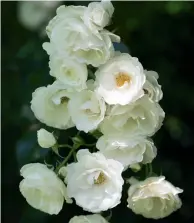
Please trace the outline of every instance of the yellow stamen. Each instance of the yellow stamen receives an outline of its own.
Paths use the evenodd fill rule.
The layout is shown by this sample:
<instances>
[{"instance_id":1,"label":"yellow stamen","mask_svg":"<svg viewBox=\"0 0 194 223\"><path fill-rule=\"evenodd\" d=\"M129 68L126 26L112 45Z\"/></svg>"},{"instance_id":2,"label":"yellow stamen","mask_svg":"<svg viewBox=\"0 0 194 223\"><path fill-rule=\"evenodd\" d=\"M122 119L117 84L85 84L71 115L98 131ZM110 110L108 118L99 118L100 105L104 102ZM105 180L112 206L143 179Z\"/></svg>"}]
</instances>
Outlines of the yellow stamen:
<instances>
[{"instance_id":1,"label":"yellow stamen","mask_svg":"<svg viewBox=\"0 0 194 223\"><path fill-rule=\"evenodd\" d=\"M131 79L130 76L126 73L120 72L116 77L116 83L117 87L122 87L125 83L126 82L130 83Z\"/></svg>"},{"instance_id":2,"label":"yellow stamen","mask_svg":"<svg viewBox=\"0 0 194 223\"><path fill-rule=\"evenodd\" d=\"M104 174L101 172L100 173L97 179L94 179L94 184L99 185L104 183L106 179Z\"/></svg>"}]
</instances>

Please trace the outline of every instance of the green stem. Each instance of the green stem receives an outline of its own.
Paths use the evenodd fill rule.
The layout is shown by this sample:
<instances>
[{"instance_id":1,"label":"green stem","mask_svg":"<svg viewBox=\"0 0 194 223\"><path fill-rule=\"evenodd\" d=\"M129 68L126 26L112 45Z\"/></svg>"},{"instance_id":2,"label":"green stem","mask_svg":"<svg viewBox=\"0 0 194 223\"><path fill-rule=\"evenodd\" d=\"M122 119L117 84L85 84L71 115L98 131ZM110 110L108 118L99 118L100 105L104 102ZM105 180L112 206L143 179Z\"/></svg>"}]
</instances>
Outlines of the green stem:
<instances>
[{"instance_id":1,"label":"green stem","mask_svg":"<svg viewBox=\"0 0 194 223\"><path fill-rule=\"evenodd\" d=\"M146 164L145 167L145 173L146 177L147 177L149 173L148 164Z\"/></svg>"},{"instance_id":2,"label":"green stem","mask_svg":"<svg viewBox=\"0 0 194 223\"><path fill-rule=\"evenodd\" d=\"M149 165L149 176L151 176L153 172L152 165L151 163L147 165Z\"/></svg>"},{"instance_id":3,"label":"green stem","mask_svg":"<svg viewBox=\"0 0 194 223\"><path fill-rule=\"evenodd\" d=\"M93 147L92 150L93 154L95 152L97 152L96 147Z\"/></svg>"},{"instance_id":4,"label":"green stem","mask_svg":"<svg viewBox=\"0 0 194 223\"><path fill-rule=\"evenodd\" d=\"M110 208L110 213L106 218L107 221L109 222L112 217L112 210Z\"/></svg>"},{"instance_id":5,"label":"green stem","mask_svg":"<svg viewBox=\"0 0 194 223\"><path fill-rule=\"evenodd\" d=\"M77 159L75 151L73 153L74 161L77 162Z\"/></svg>"},{"instance_id":6,"label":"green stem","mask_svg":"<svg viewBox=\"0 0 194 223\"><path fill-rule=\"evenodd\" d=\"M72 149L73 147L67 144L62 144L57 146L60 147L58 148L64 147Z\"/></svg>"},{"instance_id":7,"label":"green stem","mask_svg":"<svg viewBox=\"0 0 194 223\"><path fill-rule=\"evenodd\" d=\"M79 149L79 146L74 146L76 147L72 147L68 155L67 156L56 169L55 172L57 173L60 169L60 168L66 164L69 159L75 151L78 147Z\"/></svg>"}]
</instances>

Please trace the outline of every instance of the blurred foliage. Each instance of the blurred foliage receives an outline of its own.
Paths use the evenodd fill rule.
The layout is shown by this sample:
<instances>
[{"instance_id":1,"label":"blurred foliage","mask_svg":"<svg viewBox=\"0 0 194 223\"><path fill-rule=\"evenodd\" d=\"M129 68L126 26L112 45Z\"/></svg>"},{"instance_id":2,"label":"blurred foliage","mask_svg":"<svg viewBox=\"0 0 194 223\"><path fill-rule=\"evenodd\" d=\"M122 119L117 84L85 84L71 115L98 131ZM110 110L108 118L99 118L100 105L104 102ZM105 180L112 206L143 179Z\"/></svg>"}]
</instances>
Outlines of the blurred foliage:
<instances>
[{"instance_id":1,"label":"blurred foliage","mask_svg":"<svg viewBox=\"0 0 194 223\"><path fill-rule=\"evenodd\" d=\"M194 130L194 89L193 85L194 79L193 64L194 40L194 3L188 1L176 2L172 1L166 2L128 2L114 1L115 12L109 29L120 35L124 44L115 46L116 49L120 49L124 52L129 52L134 56L138 57L145 69L154 70L160 74L159 82L162 86L164 97L161 104L166 114L164 125L153 138L158 150L158 155L153 164L153 168L157 174L163 174L171 183L185 190L181 196L183 205L181 209L167 218L158 220L159 223L182 222L190 223L194 221L194 178L193 174L194 170L193 154L194 144L193 134ZM46 154L48 164L51 156L56 158L53 153L47 154L48 150L41 149L36 143L36 131L41 125L34 117L29 107L32 93L37 87L51 83L54 79L49 76L48 57L41 47L46 38L38 32L29 31L19 23L17 15L17 2L2 2L2 109L2 185L3 189L2 198L3 217L2 221L7 223L12 221L25 223L26 222L52 222L61 221L66 222L75 215L84 213L81 208L74 205L64 205L63 211L57 216L49 216L31 208L20 194L18 187L20 180L19 169L23 164L34 161L44 161L42 157ZM155 221L133 214L126 206L127 186L125 185L122 202L119 206L113 209L112 223L121 221L138 223ZM68 2L67 5L87 5L88 2ZM59 136L63 142L68 142L68 136L74 132ZM123 175L129 176L133 173L129 171Z\"/></svg>"}]
</instances>

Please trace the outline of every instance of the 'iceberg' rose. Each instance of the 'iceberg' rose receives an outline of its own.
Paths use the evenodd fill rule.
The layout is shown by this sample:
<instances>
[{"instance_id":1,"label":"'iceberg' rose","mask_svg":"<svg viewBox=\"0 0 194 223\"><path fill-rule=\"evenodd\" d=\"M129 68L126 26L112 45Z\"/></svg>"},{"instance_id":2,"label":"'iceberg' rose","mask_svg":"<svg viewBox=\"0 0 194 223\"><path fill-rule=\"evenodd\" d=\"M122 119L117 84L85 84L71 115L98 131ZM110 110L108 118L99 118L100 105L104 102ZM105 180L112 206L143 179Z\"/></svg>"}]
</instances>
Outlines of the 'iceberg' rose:
<instances>
[{"instance_id":1,"label":"'iceberg' rose","mask_svg":"<svg viewBox=\"0 0 194 223\"><path fill-rule=\"evenodd\" d=\"M142 137L134 137L125 136L122 134L118 135L117 133L117 135L109 136L101 136L98 140L96 146L105 157L109 158L114 159L120 162L126 167L130 165L142 162L143 163L150 163L156 156L157 151L151 139L147 139Z\"/></svg>"},{"instance_id":2,"label":"'iceberg' rose","mask_svg":"<svg viewBox=\"0 0 194 223\"><path fill-rule=\"evenodd\" d=\"M78 162L67 165L67 175L66 179L67 185L67 192L68 196L74 198L77 205L81 206L85 210L91 212L96 213L107 210L116 206L120 203L123 181L121 174L123 170L123 165L117 161L111 159L107 159L100 153L91 153L86 149L77 151L77 158Z\"/></svg>"},{"instance_id":3,"label":"'iceberg' rose","mask_svg":"<svg viewBox=\"0 0 194 223\"><path fill-rule=\"evenodd\" d=\"M81 64L76 61L69 59L69 58L57 56L57 54L53 53L50 57L49 68L50 66L50 74L60 81L68 88L74 88L74 89L79 91L84 89L86 88L87 72L87 68L85 64Z\"/></svg>"},{"instance_id":4,"label":"'iceberg' rose","mask_svg":"<svg viewBox=\"0 0 194 223\"><path fill-rule=\"evenodd\" d=\"M165 177L161 176L159 177L152 177L148 178L144 181L137 182L130 186L130 187L128 191L128 206L131 210L137 214L140 214L147 218L151 218L156 219L163 218L169 215L173 212L180 208L182 203L177 194L181 193L184 191L179 188L173 186L172 184L165 180Z\"/></svg>"},{"instance_id":5,"label":"'iceberg' rose","mask_svg":"<svg viewBox=\"0 0 194 223\"><path fill-rule=\"evenodd\" d=\"M67 196L65 184L60 180L54 172L46 167L46 165L38 163L31 163L33 164L28 164L23 166L20 171L21 174L24 178L20 183L19 187L22 194L25 198L28 203L34 208L40 210L49 214L58 214L62 208L65 199L68 203L71 203L71 198L70 200Z\"/></svg>"},{"instance_id":6,"label":"'iceberg' rose","mask_svg":"<svg viewBox=\"0 0 194 223\"><path fill-rule=\"evenodd\" d=\"M129 105L122 106L118 105L112 106L112 108L107 109L109 110L106 118L105 118L100 126L102 133L106 135L121 134L128 136L138 135L149 136L153 135L161 126L165 115L164 112L158 103L154 102L150 99L149 99L147 95L144 95L144 96L135 102Z\"/></svg>"},{"instance_id":7,"label":"'iceberg' rose","mask_svg":"<svg viewBox=\"0 0 194 223\"><path fill-rule=\"evenodd\" d=\"M77 130L81 130L86 132L96 129L101 121L104 119L106 108L104 100L94 92L89 90L85 90L73 95L68 104L70 114L73 121L76 126Z\"/></svg>"},{"instance_id":8,"label":"'iceberg' rose","mask_svg":"<svg viewBox=\"0 0 194 223\"><path fill-rule=\"evenodd\" d=\"M50 39L50 43L44 43L43 47L50 55L55 49L61 56L67 56L76 60L81 63L91 64L96 67L100 65L105 63L114 53L114 48L112 43L112 39L119 41L121 40L115 35L107 31L102 30L102 31L95 33L90 30L84 23L82 19L85 11L87 7L78 6L80 7L70 6L66 7L61 5L57 10L57 14L49 23L46 29L48 35Z\"/></svg>"},{"instance_id":9,"label":"'iceberg' rose","mask_svg":"<svg viewBox=\"0 0 194 223\"><path fill-rule=\"evenodd\" d=\"M161 89L161 86L159 85L157 80L159 76L158 75L155 71L145 71L147 70L144 71L146 75L146 81L143 87L146 94L148 94L149 98L156 102L158 102L162 99L163 95L163 93Z\"/></svg>"},{"instance_id":10,"label":"'iceberg' rose","mask_svg":"<svg viewBox=\"0 0 194 223\"><path fill-rule=\"evenodd\" d=\"M41 27L41 30L44 26L44 23L48 22L52 15L54 10L59 6L61 2L59 1L19 1L17 5L18 7L18 18L19 22L23 25L28 29L33 30L39 30Z\"/></svg>"},{"instance_id":11,"label":"'iceberg' rose","mask_svg":"<svg viewBox=\"0 0 194 223\"><path fill-rule=\"evenodd\" d=\"M114 11L114 8L111 2L109 1L103 1L99 2L93 2L89 4L84 13L84 14L83 18L84 22L89 29L96 33L97 32L99 32L96 30L101 30L106 26L109 24L111 18Z\"/></svg>"},{"instance_id":12,"label":"'iceberg' rose","mask_svg":"<svg viewBox=\"0 0 194 223\"><path fill-rule=\"evenodd\" d=\"M101 215L97 214L92 214L94 215L86 215L74 216L74 217L70 219L69 223L108 223L105 218L104 219Z\"/></svg>"},{"instance_id":13,"label":"'iceberg' rose","mask_svg":"<svg viewBox=\"0 0 194 223\"><path fill-rule=\"evenodd\" d=\"M144 92L143 91L143 86L145 82L145 75L143 71L143 67L137 58L132 57L128 54L125 53L117 55L111 59L105 64L100 67L95 73L96 77L96 81L98 86L97 91L104 99L108 104L116 104L125 105L135 101L139 98L143 96Z\"/></svg>"},{"instance_id":14,"label":"'iceberg' rose","mask_svg":"<svg viewBox=\"0 0 194 223\"><path fill-rule=\"evenodd\" d=\"M46 130L42 128L41 129L37 131L37 135L38 143L42 148L49 148L55 145L57 141L56 140L52 133L51 133Z\"/></svg>"},{"instance_id":15,"label":"'iceberg' rose","mask_svg":"<svg viewBox=\"0 0 194 223\"><path fill-rule=\"evenodd\" d=\"M68 92L65 88L64 85L56 81L51 85L46 86L48 87L42 87L38 88L34 91L32 95L31 108L36 118L40 121L48 126L49 126L61 129L66 129L74 126L70 117L69 112L67 107L70 96L71 97L72 93Z\"/></svg>"}]
</instances>

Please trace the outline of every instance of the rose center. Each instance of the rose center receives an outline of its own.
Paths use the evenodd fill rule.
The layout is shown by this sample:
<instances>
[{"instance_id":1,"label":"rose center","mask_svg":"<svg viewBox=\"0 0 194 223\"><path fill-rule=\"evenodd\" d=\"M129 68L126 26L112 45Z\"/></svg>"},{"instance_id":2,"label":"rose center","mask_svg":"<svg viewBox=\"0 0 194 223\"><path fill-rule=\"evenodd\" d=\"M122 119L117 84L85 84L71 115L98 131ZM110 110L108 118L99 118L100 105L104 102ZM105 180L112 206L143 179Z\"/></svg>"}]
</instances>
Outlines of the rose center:
<instances>
[{"instance_id":1,"label":"rose center","mask_svg":"<svg viewBox=\"0 0 194 223\"><path fill-rule=\"evenodd\" d=\"M126 73L120 72L120 73L116 75L116 83L117 87L121 87L126 83L124 82L130 83L131 79L129 75Z\"/></svg>"},{"instance_id":2,"label":"rose center","mask_svg":"<svg viewBox=\"0 0 194 223\"><path fill-rule=\"evenodd\" d=\"M72 70L68 70L66 71L66 75L68 78L72 78L73 76L73 71Z\"/></svg>"},{"instance_id":3,"label":"rose center","mask_svg":"<svg viewBox=\"0 0 194 223\"><path fill-rule=\"evenodd\" d=\"M94 179L94 184L99 185L104 183L106 179L106 178L103 172L100 172L100 173L97 179Z\"/></svg>"},{"instance_id":4,"label":"rose center","mask_svg":"<svg viewBox=\"0 0 194 223\"><path fill-rule=\"evenodd\" d=\"M65 97L61 97L60 101L61 99L61 104L65 103L69 101L69 98Z\"/></svg>"}]
</instances>

